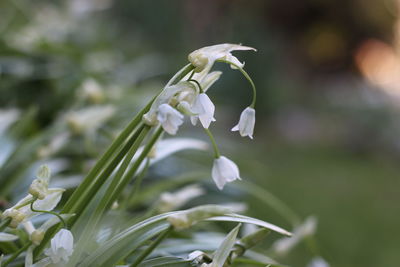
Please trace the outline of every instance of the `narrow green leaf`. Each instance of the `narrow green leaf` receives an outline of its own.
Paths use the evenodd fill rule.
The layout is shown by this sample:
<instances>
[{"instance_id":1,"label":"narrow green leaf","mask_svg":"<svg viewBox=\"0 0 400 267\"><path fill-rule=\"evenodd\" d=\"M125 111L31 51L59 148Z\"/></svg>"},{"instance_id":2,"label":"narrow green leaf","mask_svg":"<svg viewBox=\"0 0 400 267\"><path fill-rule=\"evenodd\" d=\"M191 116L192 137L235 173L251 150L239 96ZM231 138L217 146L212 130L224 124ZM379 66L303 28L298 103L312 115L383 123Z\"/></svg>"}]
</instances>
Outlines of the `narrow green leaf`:
<instances>
[{"instance_id":1,"label":"narrow green leaf","mask_svg":"<svg viewBox=\"0 0 400 267\"><path fill-rule=\"evenodd\" d=\"M210 267L223 267L223 266L227 260L232 249L235 244L238 233L241 226L241 224L240 224L234 228L226 237L218 249L215 253L212 263L211 262Z\"/></svg>"}]
</instances>

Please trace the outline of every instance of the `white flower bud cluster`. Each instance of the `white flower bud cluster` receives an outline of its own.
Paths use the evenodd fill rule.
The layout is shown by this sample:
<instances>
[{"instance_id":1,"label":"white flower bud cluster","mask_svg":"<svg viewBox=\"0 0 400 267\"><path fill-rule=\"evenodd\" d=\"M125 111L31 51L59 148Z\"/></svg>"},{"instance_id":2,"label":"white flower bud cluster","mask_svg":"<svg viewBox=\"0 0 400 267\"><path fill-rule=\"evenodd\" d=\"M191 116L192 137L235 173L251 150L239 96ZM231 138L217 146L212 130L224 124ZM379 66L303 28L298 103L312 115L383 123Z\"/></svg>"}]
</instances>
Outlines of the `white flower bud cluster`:
<instances>
[{"instance_id":1,"label":"white flower bud cluster","mask_svg":"<svg viewBox=\"0 0 400 267\"><path fill-rule=\"evenodd\" d=\"M27 215L17 209L13 208L11 208L6 210L5 210L3 214L2 215L3 218L11 218L11 223L10 221L9 227L14 228L18 227L18 226L21 222L25 220L26 216Z\"/></svg>"},{"instance_id":2,"label":"white flower bud cluster","mask_svg":"<svg viewBox=\"0 0 400 267\"><path fill-rule=\"evenodd\" d=\"M29 194L19 201L12 207L4 211L2 215L3 218L10 218L11 220L9 227L16 228L21 223L26 221L39 214L39 213L33 211L30 206L34 201L34 208L40 210L49 211L53 210L61 199L62 194L65 190L61 188L48 188L50 177L50 170L45 164L38 169L37 178L32 183L29 189Z\"/></svg>"},{"instance_id":3,"label":"white flower bud cluster","mask_svg":"<svg viewBox=\"0 0 400 267\"><path fill-rule=\"evenodd\" d=\"M196 125L199 120L201 124L207 132L212 122L216 121L214 116L215 110L215 106L212 101L206 93L210 86L219 79L221 72L216 71L210 72L214 63L219 60L230 64L232 68L238 68L243 72L244 63L241 63L231 52L237 50L255 50L254 48L233 44L220 44L199 49L189 54L188 59L191 64L194 68L192 73L188 73L182 80L173 85L168 85L155 100L150 109L147 113L143 115L143 122L151 127L160 124L167 133L174 135L178 132L179 127L184 123L184 115L189 116L192 124ZM212 171L212 176L219 189L222 190L225 184L235 180L240 179L239 170L235 163L216 152L216 157ZM255 89L254 84L244 71L244 74L252 84L254 92L252 104L242 112L238 124L232 128L232 131L238 131L242 137L249 136L252 140L255 122L255 111L253 107L255 102ZM214 141L212 139L215 152L218 150Z\"/></svg>"}]
</instances>

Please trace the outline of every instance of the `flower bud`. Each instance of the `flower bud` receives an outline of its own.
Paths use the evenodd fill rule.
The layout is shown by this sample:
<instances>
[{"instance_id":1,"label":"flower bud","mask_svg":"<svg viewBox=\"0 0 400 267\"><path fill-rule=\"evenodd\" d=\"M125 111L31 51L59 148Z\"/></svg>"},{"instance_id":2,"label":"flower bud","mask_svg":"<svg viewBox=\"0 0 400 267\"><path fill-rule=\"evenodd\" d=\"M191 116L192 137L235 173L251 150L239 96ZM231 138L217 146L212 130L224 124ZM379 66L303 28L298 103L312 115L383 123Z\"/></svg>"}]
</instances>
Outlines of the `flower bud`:
<instances>
[{"instance_id":1,"label":"flower bud","mask_svg":"<svg viewBox=\"0 0 400 267\"><path fill-rule=\"evenodd\" d=\"M41 200L45 198L48 192L48 182L44 180L40 179L35 179L32 183L29 188L29 193L33 196Z\"/></svg>"},{"instance_id":2,"label":"flower bud","mask_svg":"<svg viewBox=\"0 0 400 267\"><path fill-rule=\"evenodd\" d=\"M12 209L8 209L2 214L3 218L11 218L11 223L10 221L9 227L13 228L17 228L20 223L26 218L26 215L22 212L17 209L11 208Z\"/></svg>"},{"instance_id":3,"label":"flower bud","mask_svg":"<svg viewBox=\"0 0 400 267\"><path fill-rule=\"evenodd\" d=\"M44 237L45 233L45 232L39 229L37 230L36 230L32 233L30 238L33 243L33 244L38 245L40 244Z\"/></svg>"},{"instance_id":4,"label":"flower bud","mask_svg":"<svg viewBox=\"0 0 400 267\"><path fill-rule=\"evenodd\" d=\"M201 52L202 51L197 50L188 55L188 59L195 68L195 72L201 72L207 66L208 62L209 62L207 57Z\"/></svg>"}]
</instances>

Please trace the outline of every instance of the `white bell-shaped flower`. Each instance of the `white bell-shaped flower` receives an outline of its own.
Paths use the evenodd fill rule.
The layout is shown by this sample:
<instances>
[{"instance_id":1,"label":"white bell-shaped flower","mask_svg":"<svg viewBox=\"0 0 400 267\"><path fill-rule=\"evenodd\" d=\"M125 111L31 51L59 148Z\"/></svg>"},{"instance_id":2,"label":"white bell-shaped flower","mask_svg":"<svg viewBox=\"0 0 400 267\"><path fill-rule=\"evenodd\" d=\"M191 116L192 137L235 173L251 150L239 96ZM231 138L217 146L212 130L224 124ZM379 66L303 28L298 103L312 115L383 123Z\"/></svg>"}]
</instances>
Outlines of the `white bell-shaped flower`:
<instances>
[{"instance_id":1,"label":"white bell-shaped flower","mask_svg":"<svg viewBox=\"0 0 400 267\"><path fill-rule=\"evenodd\" d=\"M73 236L71 232L69 230L65 229L61 229L51 240L51 244L50 248L46 249L45 253L51 260L54 264L68 262L70 256L72 255L73 251Z\"/></svg>"},{"instance_id":2,"label":"white bell-shaped flower","mask_svg":"<svg viewBox=\"0 0 400 267\"><path fill-rule=\"evenodd\" d=\"M241 114L239 121L239 123L230 130L233 131L239 131L239 132L242 137L249 136L252 140L253 138L253 134L255 123L255 111L252 107L247 107Z\"/></svg>"},{"instance_id":3,"label":"white bell-shaped flower","mask_svg":"<svg viewBox=\"0 0 400 267\"><path fill-rule=\"evenodd\" d=\"M159 106L157 116L158 121L160 122L164 130L168 133L172 135L176 134L180 125L183 124L183 120L184 116L178 111L169 105L167 104L163 104Z\"/></svg>"},{"instance_id":4,"label":"white bell-shaped flower","mask_svg":"<svg viewBox=\"0 0 400 267\"><path fill-rule=\"evenodd\" d=\"M203 127L208 129L211 123L211 122L215 121L214 114L215 110L215 106L214 105L210 99L205 93L200 93L197 97L194 104L192 109L193 113L198 114L194 116L191 116L191 121L193 125L196 125L198 119L199 119Z\"/></svg>"},{"instance_id":5,"label":"white bell-shaped flower","mask_svg":"<svg viewBox=\"0 0 400 267\"><path fill-rule=\"evenodd\" d=\"M212 177L217 186L219 190L222 190L226 183L231 182L237 179L241 179L240 177L239 170L237 166L234 162L227 158L223 156L219 156L221 157L215 159L214 162L212 170Z\"/></svg>"},{"instance_id":6,"label":"white bell-shaped flower","mask_svg":"<svg viewBox=\"0 0 400 267\"><path fill-rule=\"evenodd\" d=\"M235 44L218 44L220 45L207 46L194 51L188 55L188 59L195 68L195 72L200 72L207 67L211 67L214 63L216 61L221 59L222 60L230 61L231 62L242 68L244 65L244 63L241 63L236 57L231 54L232 51L239 50L252 50L257 51L254 48Z\"/></svg>"}]
</instances>

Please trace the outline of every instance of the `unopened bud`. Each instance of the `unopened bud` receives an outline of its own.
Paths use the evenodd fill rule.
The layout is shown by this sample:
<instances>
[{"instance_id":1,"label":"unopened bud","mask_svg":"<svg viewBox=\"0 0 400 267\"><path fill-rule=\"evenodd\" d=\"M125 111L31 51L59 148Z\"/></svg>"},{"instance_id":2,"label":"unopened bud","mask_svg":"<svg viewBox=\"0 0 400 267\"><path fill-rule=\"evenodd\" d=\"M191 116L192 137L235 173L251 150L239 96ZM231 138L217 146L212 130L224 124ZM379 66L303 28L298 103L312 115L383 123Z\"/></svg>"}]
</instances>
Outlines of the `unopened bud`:
<instances>
[{"instance_id":1,"label":"unopened bud","mask_svg":"<svg viewBox=\"0 0 400 267\"><path fill-rule=\"evenodd\" d=\"M31 240L35 245L39 245L43 239L45 234L45 232L41 230L37 229L39 230L35 230L31 235Z\"/></svg>"},{"instance_id":2,"label":"unopened bud","mask_svg":"<svg viewBox=\"0 0 400 267\"><path fill-rule=\"evenodd\" d=\"M4 212L2 216L5 218L11 218L11 223L10 221L9 227L13 228L17 228L20 223L26 218L26 215L22 212L16 209L15 209L12 208L5 211Z\"/></svg>"},{"instance_id":3,"label":"unopened bud","mask_svg":"<svg viewBox=\"0 0 400 267\"><path fill-rule=\"evenodd\" d=\"M32 183L29 188L29 193L33 196L41 200L45 198L47 196L48 190L48 182L44 180L40 179L35 179Z\"/></svg>"},{"instance_id":4,"label":"unopened bud","mask_svg":"<svg viewBox=\"0 0 400 267\"><path fill-rule=\"evenodd\" d=\"M49 167L46 165L41 165L37 173L37 178L40 179L48 181L49 180L51 175L51 171Z\"/></svg>"},{"instance_id":5,"label":"unopened bud","mask_svg":"<svg viewBox=\"0 0 400 267\"><path fill-rule=\"evenodd\" d=\"M157 124L158 123L156 114L153 112L149 112L145 114L144 114L142 118L142 120L146 125L151 126L156 126Z\"/></svg>"},{"instance_id":6,"label":"unopened bud","mask_svg":"<svg viewBox=\"0 0 400 267\"><path fill-rule=\"evenodd\" d=\"M189 62L191 62L192 65L195 66L195 72L200 72L207 66L208 62L208 58L201 53L201 52L196 50L196 51L193 52L189 54L188 58Z\"/></svg>"}]
</instances>

